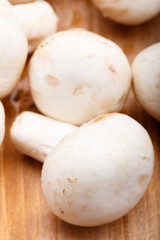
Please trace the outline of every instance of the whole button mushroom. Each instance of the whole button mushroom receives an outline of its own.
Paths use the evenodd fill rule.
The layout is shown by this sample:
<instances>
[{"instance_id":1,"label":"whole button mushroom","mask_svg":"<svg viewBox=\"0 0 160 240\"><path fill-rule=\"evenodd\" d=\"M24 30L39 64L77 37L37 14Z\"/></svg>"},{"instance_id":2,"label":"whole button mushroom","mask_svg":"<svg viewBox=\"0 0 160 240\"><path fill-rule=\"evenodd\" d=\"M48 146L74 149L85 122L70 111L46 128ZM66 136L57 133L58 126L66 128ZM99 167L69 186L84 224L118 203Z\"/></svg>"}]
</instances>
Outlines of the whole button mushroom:
<instances>
[{"instance_id":1,"label":"whole button mushroom","mask_svg":"<svg viewBox=\"0 0 160 240\"><path fill-rule=\"evenodd\" d=\"M160 13L160 0L145 0L147 1L141 0L133 0L135 1L127 0L92 0L95 5L102 13L104 17L107 17L119 23L120 23L128 25L135 25L143 23L151 19Z\"/></svg>"},{"instance_id":2,"label":"whole button mushroom","mask_svg":"<svg viewBox=\"0 0 160 240\"><path fill-rule=\"evenodd\" d=\"M11 127L10 132L11 139L15 147L22 153L34 158L39 161L44 162L46 158L53 148L62 138L77 128L76 126L51 119L40 114L35 113L27 111L25 111L18 115L14 121Z\"/></svg>"},{"instance_id":3,"label":"whole button mushroom","mask_svg":"<svg viewBox=\"0 0 160 240\"><path fill-rule=\"evenodd\" d=\"M159 42L155 44L154 44L140 52L135 58L133 62L132 68L133 76L133 81L134 91L137 99L144 109L152 116L156 119L160 121L160 42Z\"/></svg>"},{"instance_id":4,"label":"whole button mushroom","mask_svg":"<svg viewBox=\"0 0 160 240\"><path fill-rule=\"evenodd\" d=\"M129 91L131 83L131 70L127 58L119 47L113 42L98 35L82 29L72 29L57 33L53 35L41 44L38 46L31 59L29 69L29 74L31 90L34 102L40 111L44 114L55 119L74 124L80 125L103 113L119 111L123 106Z\"/></svg>"},{"instance_id":5,"label":"whole button mushroom","mask_svg":"<svg viewBox=\"0 0 160 240\"><path fill-rule=\"evenodd\" d=\"M135 206L142 196L146 189L151 178L154 164L154 153L152 144L149 136L145 129L137 122L126 115L117 113L102 115L83 125L79 128L71 125L53 120L35 113L27 112L23 112L16 119L11 128L11 138L15 146L22 152L36 158L41 161L45 161L42 173L42 186L45 198L52 212L59 217L69 223L82 226L95 226L107 223L115 220L124 215ZM44 159L48 155L47 160Z\"/></svg>"},{"instance_id":6,"label":"whole button mushroom","mask_svg":"<svg viewBox=\"0 0 160 240\"><path fill-rule=\"evenodd\" d=\"M69 223L82 226L95 226L111 222L121 217L127 213L138 203L145 191L151 178L154 162L154 153L152 144L149 136L145 129L137 122L127 115L115 113L116 114L109 114L98 117L77 129L65 137L60 142L52 151L44 162L42 173L42 188L47 204L53 213L63 220Z\"/></svg>"},{"instance_id":7,"label":"whole button mushroom","mask_svg":"<svg viewBox=\"0 0 160 240\"><path fill-rule=\"evenodd\" d=\"M51 35L55 32L56 32L58 22L58 18L56 14L50 4L45 1L37 1L32 3L24 4L19 4L14 6L14 11L16 15L19 19L26 34L28 40L29 46L29 53L33 52L33 51L42 41L43 40Z\"/></svg>"},{"instance_id":8,"label":"whole button mushroom","mask_svg":"<svg viewBox=\"0 0 160 240\"><path fill-rule=\"evenodd\" d=\"M25 62L27 57L28 47L27 40L25 34L22 29L20 23L16 17L13 11L13 7L11 6L7 0L1 0L0 3L0 30L1 34L0 41L0 92L0 99L4 98L6 96L11 93L20 78Z\"/></svg>"},{"instance_id":9,"label":"whole button mushroom","mask_svg":"<svg viewBox=\"0 0 160 240\"><path fill-rule=\"evenodd\" d=\"M0 103L0 147L4 138L5 130L5 115L3 106L1 102Z\"/></svg>"}]
</instances>

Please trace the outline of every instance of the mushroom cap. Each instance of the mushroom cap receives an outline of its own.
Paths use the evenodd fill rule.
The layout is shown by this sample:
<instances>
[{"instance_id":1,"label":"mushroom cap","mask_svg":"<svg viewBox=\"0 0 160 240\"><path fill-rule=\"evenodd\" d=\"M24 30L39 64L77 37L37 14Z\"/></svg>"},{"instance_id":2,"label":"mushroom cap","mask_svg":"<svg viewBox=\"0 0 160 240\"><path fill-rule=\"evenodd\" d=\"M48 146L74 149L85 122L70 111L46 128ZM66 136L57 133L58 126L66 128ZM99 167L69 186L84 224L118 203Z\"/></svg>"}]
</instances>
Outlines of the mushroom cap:
<instances>
[{"instance_id":1,"label":"mushroom cap","mask_svg":"<svg viewBox=\"0 0 160 240\"><path fill-rule=\"evenodd\" d=\"M160 13L160 1L158 0L136 0L132 1L128 0L92 0L95 5L102 13L104 17L107 17L119 23L125 24L128 25L135 25L140 24L149 20Z\"/></svg>"},{"instance_id":2,"label":"mushroom cap","mask_svg":"<svg viewBox=\"0 0 160 240\"><path fill-rule=\"evenodd\" d=\"M0 1L0 30L1 34L0 41L0 92L0 100L9 94L10 94L16 85L18 80L19 80L25 63L27 57L28 47L27 40L24 32L20 24L13 11L13 7L10 5L8 1Z\"/></svg>"},{"instance_id":3,"label":"mushroom cap","mask_svg":"<svg viewBox=\"0 0 160 240\"><path fill-rule=\"evenodd\" d=\"M119 47L113 42L98 35L82 29L72 29L56 33L39 45L30 61L29 74L31 90L34 102L40 111L46 115L55 119L74 124L80 125L103 113L119 111L122 108L127 97L131 82L131 70L127 58Z\"/></svg>"},{"instance_id":4,"label":"mushroom cap","mask_svg":"<svg viewBox=\"0 0 160 240\"><path fill-rule=\"evenodd\" d=\"M51 6L48 2L39 0L31 3L25 4L19 4L14 6L14 11L16 15L19 19L26 34L28 40L29 46L29 53L33 52L33 51L43 40L51 35L55 32L56 32L58 22L58 18L55 12Z\"/></svg>"},{"instance_id":5,"label":"mushroom cap","mask_svg":"<svg viewBox=\"0 0 160 240\"><path fill-rule=\"evenodd\" d=\"M47 203L52 212L61 219L69 223L82 226L95 226L105 224L113 221L121 217L130 211L138 202L144 193L151 178L154 162L154 153L152 144L149 136L146 130L137 122L128 116L123 114L113 113L115 114L107 114L96 118L92 121L82 126L67 136L54 148L45 161L42 172L42 188Z\"/></svg>"},{"instance_id":6,"label":"mushroom cap","mask_svg":"<svg viewBox=\"0 0 160 240\"><path fill-rule=\"evenodd\" d=\"M144 109L152 116L156 119L160 121L160 42L155 44L154 44L140 52L135 58L132 65L134 91L137 99Z\"/></svg>"},{"instance_id":7,"label":"mushroom cap","mask_svg":"<svg viewBox=\"0 0 160 240\"><path fill-rule=\"evenodd\" d=\"M4 138L5 130L5 114L3 106L1 102L0 100L0 147Z\"/></svg>"}]
</instances>

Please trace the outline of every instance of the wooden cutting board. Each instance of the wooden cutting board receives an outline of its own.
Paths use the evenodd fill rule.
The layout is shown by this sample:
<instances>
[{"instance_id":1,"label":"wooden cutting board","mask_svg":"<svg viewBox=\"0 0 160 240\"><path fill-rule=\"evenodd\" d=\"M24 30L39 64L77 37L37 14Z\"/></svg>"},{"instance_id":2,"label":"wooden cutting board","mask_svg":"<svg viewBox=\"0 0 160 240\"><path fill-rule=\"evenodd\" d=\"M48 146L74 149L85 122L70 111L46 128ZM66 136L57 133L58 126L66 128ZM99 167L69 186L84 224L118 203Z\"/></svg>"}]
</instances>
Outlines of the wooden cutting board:
<instances>
[{"instance_id":1,"label":"wooden cutting board","mask_svg":"<svg viewBox=\"0 0 160 240\"><path fill-rule=\"evenodd\" d=\"M28 157L22 155L14 149L9 136L9 129L16 115L23 110L30 110L37 111L30 96L27 78L27 70L25 69L22 79L15 91L7 98L3 100L6 112L6 135L0 155L0 240L95 240L160 240L160 123L155 120L142 110L136 101L132 92L132 90L127 102L122 112L124 112L138 121L147 129L153 141L155 152L155 164L154 173L148 189L139 203L129 214L113 223L99 227L90 228L78 227L70 225L60 220L56 217L48 210L41 191L40 182L40 177L42 164ZM135 27L129 27L116 24L102 17L98 10L96 10L89 0L50 0L49 2L53 5L60 19L58 30L67 29L71 27L82 27L97 33L114 41L122 48L131 62L137 53L144 48L160 40L160 16L145 24Z\"/></svg>"}]
</instances>

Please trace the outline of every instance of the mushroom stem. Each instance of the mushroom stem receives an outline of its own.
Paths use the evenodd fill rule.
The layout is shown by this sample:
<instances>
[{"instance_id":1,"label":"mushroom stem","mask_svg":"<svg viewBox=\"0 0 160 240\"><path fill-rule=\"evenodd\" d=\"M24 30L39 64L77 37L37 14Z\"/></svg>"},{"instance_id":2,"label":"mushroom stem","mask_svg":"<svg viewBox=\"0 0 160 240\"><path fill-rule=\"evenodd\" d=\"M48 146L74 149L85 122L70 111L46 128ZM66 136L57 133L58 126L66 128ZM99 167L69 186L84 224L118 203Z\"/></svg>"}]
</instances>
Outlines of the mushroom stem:
<instances>
[{"instance_id":1,"label":"mushroom stem","mask_svg":"<svg viewBox=\"0 0 160 240\"><path fill-rule=\"evenodd\" d=\"M40 114L35 113L27 111L26 112L22 112L19 116L18 115L12 125L10 132L11 136L11 139L15 147L22 153L34 158L39 161L44 162L44 161L53 148L62 138L77 128L76 126L51 119Z\"/></svg>"},{"instance_id":2,"label":"mushroom stem","mask_svg":"<svg viewBox=\"0 0 160 240\"><path fill-rule=\"evenodd\" d=\"M16 15L20 21L23 28L26 34L28 41L29 45L29 49L28 50L30 54L41 42L43 40L51 35L56 32L57 28L58 18L56 14L50 4L44 1L36 1L36 2L14 5L14 11Z\"/></svg>"}]
</instances>

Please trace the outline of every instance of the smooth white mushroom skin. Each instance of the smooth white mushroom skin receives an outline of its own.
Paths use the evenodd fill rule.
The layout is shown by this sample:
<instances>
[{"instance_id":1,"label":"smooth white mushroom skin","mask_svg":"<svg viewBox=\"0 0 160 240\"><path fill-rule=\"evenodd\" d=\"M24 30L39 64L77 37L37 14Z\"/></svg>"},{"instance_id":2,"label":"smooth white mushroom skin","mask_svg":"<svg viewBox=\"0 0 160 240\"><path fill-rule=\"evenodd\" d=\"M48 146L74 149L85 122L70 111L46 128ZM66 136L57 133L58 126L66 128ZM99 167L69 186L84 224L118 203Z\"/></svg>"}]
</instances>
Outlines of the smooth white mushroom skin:
<instances>
[{"instance_id":1,"label":"smooth white mushroom skin","mask_svg":"<svg viewBox=\"0 0 160 240\"><path fill-rule=\"evenodd\" d=\"M35 113L26 111L18 115L14 121L10 130L10 133L11 139L15 147L21 152L33 158L42 162L44 162L44 161L53 148L62 138L77 128L76 126L58 121L50 119L40 114Z\"/></svg>"},{"instance_id":2,"label":"smooth white mushroom skin","mask_svg":"<svg viewBox=\"0 0 160 240\"><path fill-rule=\"evenodd\" d=\"M1 34L0 41L0 92L0 99L4 98L5 96L9 95L16 85L18 81L19 80L27 57L28 47L27 40L24 32L19 21L18 20L15 15L12 7L7 0L1 0L0 3L0 30Z\"/></svg>"},{"instance_id":3,"label":"smooth white mushroom skin","mask_svg":"<svg viewBox=\"0 0 160 240\"><path fill-rule=\"evenodd\" d=\"M143 23L151 19L160 13L160 0L133 0L135 1L127 0L92 0L92 1L95 5L102 13L104 17L107 17L111 19L116 22L128 25L135 25Z\"/></svg>"},{"instance_id":4,"label":"smooth white mushroom skin","mask_svg":"<svg viewBox=\"0 0 160 240\"><path fill-rule=\"evenodd\" d=\"M33 51L43 40L51 35L56 32L57 28L58 20L58 18L56 14L50 4L45 1L36 1L36 2L25 4L19 4L14 6L14 11L16 15L19 19L26 34L28 40L29 46L29 53L33 52Z\"/></svg>"},{"instance_id":5,"label":"smooth white mushroom skin","mask_svg":"<svg viewBox=\"0 0 160 240\"><path fill-rule=\"evenodd\" d=\"M1 102L0 103L0 147L4 138L5 132L5 114L3 106Z\"/></svg>"},{"instance_id":6,"label":"smooth white mushroom skin","mask_svg":"<svg viewBox=\"0 0 160 240\"><path fill-rule=\"evenodd\" d=\"M132 65L134 91L137 99L143 108L152 116L156 119L160 121L160 42L155 44L154 44L140 52L135 58Z\"/></svg>"},{"instance_id":7,"label":"smooth white mushroom skin","mask_svg":"<svg viewBox=\"0 0 160 240\"><path fill-rule=\"evenodd\" d=\"M154 164L154 153L152 144L149 136L146 130L137 122L127 115L115 113L101 116L82 126L64 138L52 151L44 162L42 173L42 188L47 203L52 212L61 219L71 224L83 226L95 226L105 224L113 221L121 217L130 211L137 203L141 198L145 191L151 178Z\"/></svg>"},{"instance_id":8,"label":"smooth white mushroom skin","mask_svg":"<svg viewBox=\"0 0 160 240\"><path fill-rule=\"evenodd\" d=\"M103 113L119 111L123 106L129 91L131 82L131 70L127 58L119 47L113 42L98 35L82 29L72 29L56 33L39 45L30 61L29 72L30 84L33 100L40 111L44 114L55 119L74 124L80 125Z\"/></svg>"}]
</instances>

